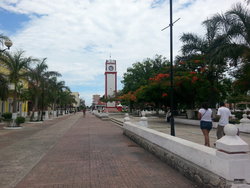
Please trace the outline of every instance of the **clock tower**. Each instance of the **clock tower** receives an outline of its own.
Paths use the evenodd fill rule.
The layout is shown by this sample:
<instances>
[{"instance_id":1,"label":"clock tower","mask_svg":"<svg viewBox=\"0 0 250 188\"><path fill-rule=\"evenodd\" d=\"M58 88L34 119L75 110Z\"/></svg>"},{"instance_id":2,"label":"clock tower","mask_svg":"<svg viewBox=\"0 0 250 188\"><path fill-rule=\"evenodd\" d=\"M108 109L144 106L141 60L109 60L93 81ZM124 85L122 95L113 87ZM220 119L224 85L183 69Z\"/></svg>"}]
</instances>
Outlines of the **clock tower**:
<instances>
[{"instance_id":1,"label":"clock tower","mask_svg":"<svg viewBox=\"0 0 250 188\"><path fill-rule=\"evenodd\" d=\"M116 64L116 60L113 60L109 59L111 60L106 60L105 65L105 98L114 97L117 92L117 77ZM108 102L107 101L106 106L107 111L117 111L116 104L116 102Z\"/></svg>"}]
</instances>

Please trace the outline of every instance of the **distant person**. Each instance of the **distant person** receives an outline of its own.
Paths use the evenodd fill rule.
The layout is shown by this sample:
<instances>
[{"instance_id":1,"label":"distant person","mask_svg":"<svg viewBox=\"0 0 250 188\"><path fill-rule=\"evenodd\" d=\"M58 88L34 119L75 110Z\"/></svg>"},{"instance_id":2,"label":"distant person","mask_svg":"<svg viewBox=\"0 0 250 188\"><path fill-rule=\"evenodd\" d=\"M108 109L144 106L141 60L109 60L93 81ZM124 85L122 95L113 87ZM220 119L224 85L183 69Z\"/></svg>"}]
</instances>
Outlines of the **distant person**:
<instances>
[{"instance_id":1,"label":"distant person","mask_svg":"<svg viewBox=\"0 0 250 188\"><path fill-rule=\"evenodd\" d=\"M86 113L86 108L83 108L82 112L83 110L83 117L85 117Z\"/></svg>"},{"instance_id":2,"label":"distant person","mask_svg":"<svg viewBox=\"0 0 250 188\"><path fill-rule=\"evenodd\" d=\"M229 117L230 119L232 115L230 110L226 107L225 108L225 103L223 102L220 103L220 108L218 110L217 115L219 118L219 120L217 130L217 139L219 139L225 135L224 132L224 126L228 124L229 122Z\"/></svg>"},{"instance_id":3,"label":"distant person","mask_svg":"<svg viewBox=\"0 0 250 188\"><path fill-rule=\"evenodd\" d=\"M170 122L171 116L171 111L172 110L168 109L166 115L166 121L169 122Z\"/></svg>"},{"instance_id":4,"label":"distant person","mask_svg":"<svg viewBox=\"0 0 250 188\"><path fill-rule=\"evenodd\" d=\"M201 109L199 109L198 114L198 119L200 119L200 127L204 136L205 144L203 145L210 147L209 134L209 133L212 128L212 111L209 107L208 109L208 103L203 103Z\"/></svg>"}]
</instances>

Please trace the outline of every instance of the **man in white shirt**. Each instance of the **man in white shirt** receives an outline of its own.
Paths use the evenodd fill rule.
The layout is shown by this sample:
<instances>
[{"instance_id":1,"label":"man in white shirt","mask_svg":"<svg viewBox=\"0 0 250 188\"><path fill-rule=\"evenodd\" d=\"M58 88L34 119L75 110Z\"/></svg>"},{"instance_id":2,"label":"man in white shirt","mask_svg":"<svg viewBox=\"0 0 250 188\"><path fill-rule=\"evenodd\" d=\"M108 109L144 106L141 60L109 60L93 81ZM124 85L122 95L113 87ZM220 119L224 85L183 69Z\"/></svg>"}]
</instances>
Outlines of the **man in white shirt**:
<instances>
[{"instance_id":1,"label":"man in white shirt","mask_svg":"<svg viewBox=\"0 0 250 188\"><path fill-rule=\"evenodd\" d=\"M220 108L218 109L217 116L220 118L218 123L217 132L217 139L219 139L225 135L224 132L224 126L228 124L229 123L229 119L232 115L230 110L226 107L225 108L225 103L223 102L220 103Z\"/></svg>"}]
</instances>

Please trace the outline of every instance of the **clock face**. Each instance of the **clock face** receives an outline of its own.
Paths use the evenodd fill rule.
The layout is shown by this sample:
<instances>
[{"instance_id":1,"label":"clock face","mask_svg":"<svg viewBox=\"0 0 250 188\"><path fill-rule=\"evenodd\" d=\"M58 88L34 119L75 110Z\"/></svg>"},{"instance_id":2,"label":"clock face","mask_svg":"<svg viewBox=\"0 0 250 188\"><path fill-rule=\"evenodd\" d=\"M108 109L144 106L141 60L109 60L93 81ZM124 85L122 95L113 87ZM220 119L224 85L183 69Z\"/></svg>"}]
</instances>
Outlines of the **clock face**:
<instances>
[{"instance_id":1,"label":"clock face","mask_svg":"<svg viewBox=\"0 0 250 188\"><path fill-rule=\"evenodd\" d=\"M112 66L110 66L108 67L109 71L113 71L114 69L114 67Z\"/></svg>"}]
</instances>

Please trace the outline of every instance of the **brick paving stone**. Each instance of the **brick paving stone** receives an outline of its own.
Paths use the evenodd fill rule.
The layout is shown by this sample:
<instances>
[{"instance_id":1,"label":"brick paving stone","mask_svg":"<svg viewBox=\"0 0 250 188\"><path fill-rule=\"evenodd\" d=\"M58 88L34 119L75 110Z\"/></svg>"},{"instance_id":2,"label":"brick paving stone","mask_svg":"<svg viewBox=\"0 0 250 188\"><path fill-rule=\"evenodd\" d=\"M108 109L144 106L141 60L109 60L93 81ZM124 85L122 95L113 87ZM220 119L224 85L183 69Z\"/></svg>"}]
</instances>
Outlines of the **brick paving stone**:
<instances>
[{"instance_id":1,"label":"brick paving stone","mask_svg":"<svg viewBox=\"0 0 250 188\"><path fill-rule=\"evenodd\" d=\"M54 125L56 122L64 120L68 118L68 116L63 116L65 117L60 117L59 119L55 119L50 121L45 121L41 124L37 123L26 123L22 124L23 129L11 130L4 129L5 125L6 127L6 124L0 124L0 149L4 149L3 148L20 141L21 140L37 133L38 132L47 128Z\"/></svg>"},{"instance_id":2,"label":"brick paving stone","mask_svg":"<svg viewBox=\"0 0 250 188\"><path fill-rule=\"evenodd\" d=\"M58 141L37 164L33 168L15 187L20 188L78 188L164 188L168 187L179 188L197 187L193 183L154 156L143 149L123 135L121 128L108 121L102 121L88 113L85 118L76 114L76 118L79 118L73 125Z\"/></svg>"},{"instance_id":3,"label":"brick paving stone","mask_svg":"<svg viewBox=\"0 0 250 188\"><path fill-rule=\"evenodd\" d=\"M67 116L53 120L52 123L45 122L42 124L30 124L24 125L23 129L18 130L0 130L1 135L0 137L0 141L2 141L2 137L4 137L10 141L0 147L0 188L9 188L15 186L40 160L56 143L59 138L65 134L69 128L73 125L76 120L74 116Z\"/></svg>"}]
</instances>

